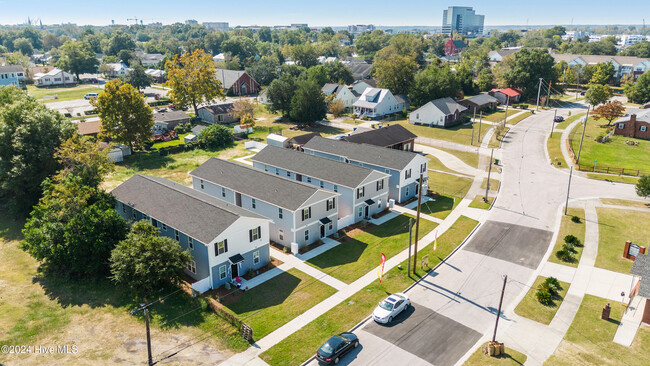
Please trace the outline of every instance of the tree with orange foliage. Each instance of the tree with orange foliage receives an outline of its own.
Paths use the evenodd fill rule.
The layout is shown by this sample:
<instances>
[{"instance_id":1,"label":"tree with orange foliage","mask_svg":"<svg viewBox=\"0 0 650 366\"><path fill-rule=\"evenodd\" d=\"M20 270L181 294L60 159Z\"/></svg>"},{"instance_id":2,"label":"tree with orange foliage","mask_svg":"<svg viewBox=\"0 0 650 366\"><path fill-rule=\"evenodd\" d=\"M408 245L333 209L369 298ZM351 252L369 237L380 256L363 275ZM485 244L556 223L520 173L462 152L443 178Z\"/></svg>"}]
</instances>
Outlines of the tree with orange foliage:
<instances>
[{"instance_id":1,"label":"tree with orange foliage","mask_svg":"<svg viewBox=\"0 0 650 366\"><path fill-rule=\"evenodd\" d=\"M594 109L592 117L596 120L598 120L602 118L608 121L607 127L611 125L614 120L624 116L625 112L625 108L620 101L613 101L599 106Z\"/></svg>"}]
</instances>

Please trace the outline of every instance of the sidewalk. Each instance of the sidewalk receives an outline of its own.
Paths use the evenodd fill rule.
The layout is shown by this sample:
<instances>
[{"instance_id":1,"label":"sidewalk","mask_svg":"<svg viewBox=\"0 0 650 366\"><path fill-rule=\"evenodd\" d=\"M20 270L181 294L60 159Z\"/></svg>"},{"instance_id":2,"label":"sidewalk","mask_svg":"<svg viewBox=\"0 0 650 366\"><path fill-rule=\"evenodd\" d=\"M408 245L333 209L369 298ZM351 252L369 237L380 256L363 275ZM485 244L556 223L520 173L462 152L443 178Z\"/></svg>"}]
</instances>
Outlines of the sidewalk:
<instances>
[{"instance_id":1,"label":"sidewalk","mask_svg":"<svg viewBox=\"0 0 650 366\"><path fill-rule=\"evenodd\" d=\"M441 150L428 146L419 144L415 144L414 149L421 152L432 155L439 159L446 167L456 172L467 175L472 176L483 174L484 173L478 170L478 169L468 165L460 159L454 155L445 151Z\"/></svg>"},{"instance_id":2,"label":"sidewalk","mask_svg":"<svg viewBox=\"0 0 650 366\"><path fill-rule=\"evenodd\" d=\"M634 339L643 317L643 306L645 303L645 299L639 296L635 296L625 312L622 318L615 335L613 341L626 347L630 347Z\"/></svg>"}]
</instances>

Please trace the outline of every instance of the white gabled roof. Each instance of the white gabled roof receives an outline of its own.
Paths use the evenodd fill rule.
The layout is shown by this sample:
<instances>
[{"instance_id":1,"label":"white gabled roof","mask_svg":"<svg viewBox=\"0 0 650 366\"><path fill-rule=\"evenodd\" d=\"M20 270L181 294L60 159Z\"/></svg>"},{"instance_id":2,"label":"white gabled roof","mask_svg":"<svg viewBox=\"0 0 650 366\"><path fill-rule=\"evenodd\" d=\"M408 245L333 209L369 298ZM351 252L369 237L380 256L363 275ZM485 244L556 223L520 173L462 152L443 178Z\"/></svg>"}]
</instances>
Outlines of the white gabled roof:
<instances>
[{"instance_id":1,"label":"white gabled roof","mask_svg":"<svg viewBox=\"0 0 650 366\"><path fill-rule=\"evenodd\" d=\"M359 99L352 105L356 107L369 108L374 108L384 100L388 94L391 94L390 90L386 89L372 88L366 88L362 94Z\"/></svg>"}]
</instances>

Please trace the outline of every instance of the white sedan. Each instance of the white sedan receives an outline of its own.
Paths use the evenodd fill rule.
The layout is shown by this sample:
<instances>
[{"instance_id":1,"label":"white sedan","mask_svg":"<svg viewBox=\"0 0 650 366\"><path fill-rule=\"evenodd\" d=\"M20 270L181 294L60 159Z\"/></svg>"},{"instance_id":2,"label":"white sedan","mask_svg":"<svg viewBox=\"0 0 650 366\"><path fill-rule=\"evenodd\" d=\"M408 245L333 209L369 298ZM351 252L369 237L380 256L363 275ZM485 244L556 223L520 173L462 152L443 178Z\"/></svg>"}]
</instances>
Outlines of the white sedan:
<instances>
[{"instance_id":1,"label":"white sedan","mask_svg":"<svg viewBox=\"0 0 650 366\"><path fill-rule=\"evenodd\" d=\"M397 315L410 306L410 300L405 294L401 293L396 293L391 295L387 298L379 303L377 307L373 312L373 318L376 322L384 324L390 323Z\"/></svg>"}]
</instances>

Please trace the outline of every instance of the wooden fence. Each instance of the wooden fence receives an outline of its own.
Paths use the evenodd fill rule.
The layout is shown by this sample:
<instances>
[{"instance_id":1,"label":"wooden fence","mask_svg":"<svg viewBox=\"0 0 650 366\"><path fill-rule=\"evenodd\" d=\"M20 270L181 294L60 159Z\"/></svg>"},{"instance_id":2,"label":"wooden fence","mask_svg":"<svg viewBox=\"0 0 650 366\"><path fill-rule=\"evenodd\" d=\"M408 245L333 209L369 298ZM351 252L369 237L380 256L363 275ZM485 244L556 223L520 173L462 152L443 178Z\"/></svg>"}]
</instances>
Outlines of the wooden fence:
<instances>
[{"instance_id":1,"label":"wooden fence","mask_svg":"<svg viewBox=\"0 0 650 366\"><path fill-rule=\"evenodd\" d=\"M650 171L644 171L637 169L622 168L616 167L612 167L601 165L581 165L577 164L577 160L572 148L570 141L572 137L569 137L566 141L567 150L572 161L576 167L580 171L598 173L611 174L631 176L635 176L650 175Z\"/></svg>"}]
</instances>

